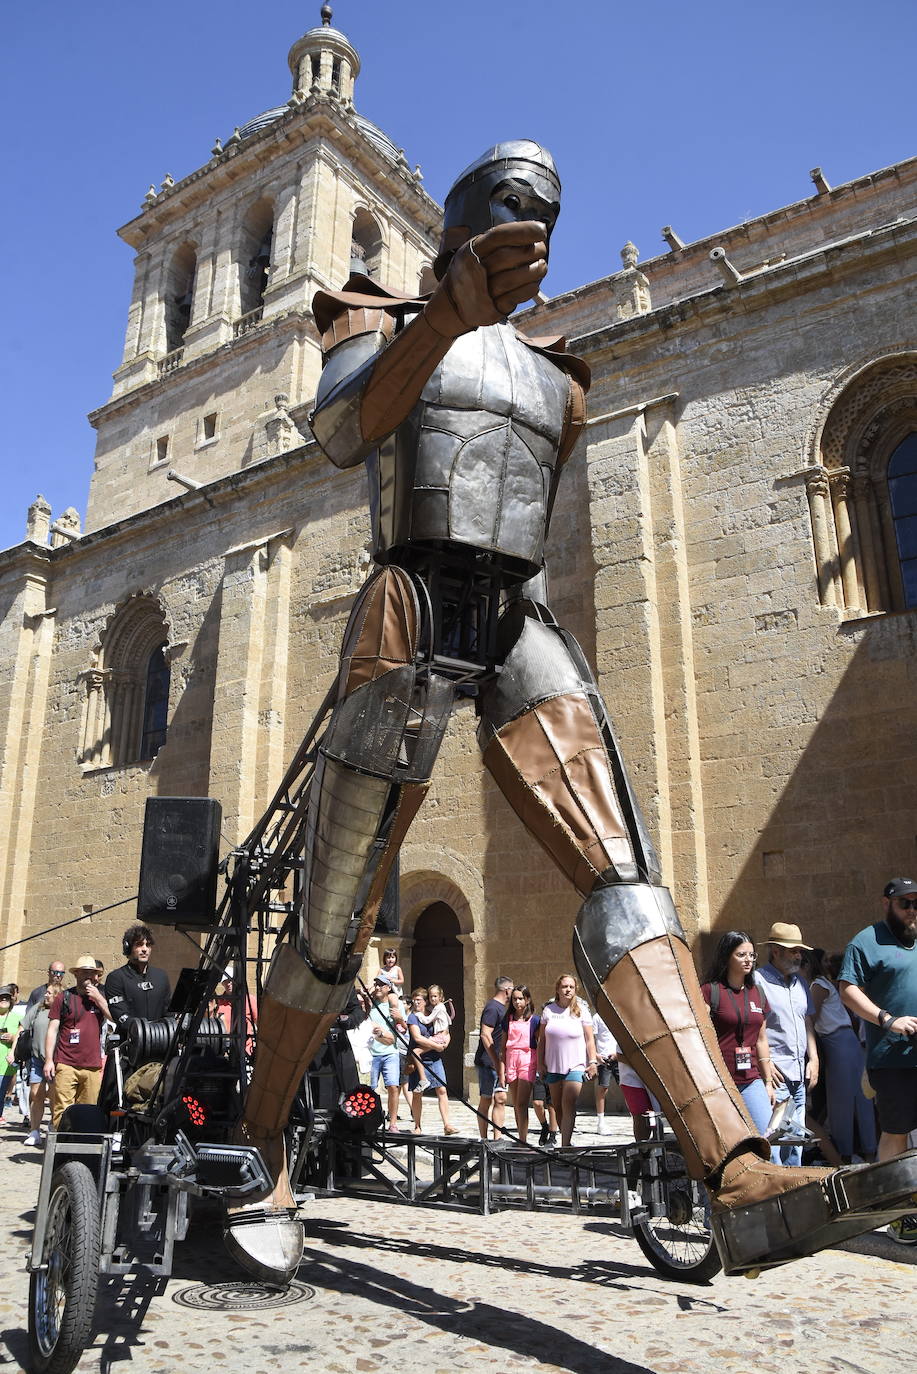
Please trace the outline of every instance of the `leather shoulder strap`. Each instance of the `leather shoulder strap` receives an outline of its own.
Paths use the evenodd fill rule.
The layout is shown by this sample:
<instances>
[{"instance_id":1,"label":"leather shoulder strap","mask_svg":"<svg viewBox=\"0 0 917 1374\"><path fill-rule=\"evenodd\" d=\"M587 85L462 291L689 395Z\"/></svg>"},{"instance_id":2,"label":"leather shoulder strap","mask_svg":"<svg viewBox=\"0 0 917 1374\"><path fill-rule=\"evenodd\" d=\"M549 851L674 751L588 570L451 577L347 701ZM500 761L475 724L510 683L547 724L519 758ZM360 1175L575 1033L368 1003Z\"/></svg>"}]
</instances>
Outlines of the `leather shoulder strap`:
<instances>
[{"instance_id":1,"label":"leather shoulder strap","mask_svg":"<svg viewBox=\"0 0 917 1374\"><path fill-rule=\"evenodd\" d=\"M319 290L314 297L312 307L317 327L322 337L323 352L327 352L345 339L365 333L381 332L387 340L393 336L399 317L422 309L425 298L408 296L390 291L371 279L360 274L352 274L341 291Z\"/></svg>"}]
</instances>

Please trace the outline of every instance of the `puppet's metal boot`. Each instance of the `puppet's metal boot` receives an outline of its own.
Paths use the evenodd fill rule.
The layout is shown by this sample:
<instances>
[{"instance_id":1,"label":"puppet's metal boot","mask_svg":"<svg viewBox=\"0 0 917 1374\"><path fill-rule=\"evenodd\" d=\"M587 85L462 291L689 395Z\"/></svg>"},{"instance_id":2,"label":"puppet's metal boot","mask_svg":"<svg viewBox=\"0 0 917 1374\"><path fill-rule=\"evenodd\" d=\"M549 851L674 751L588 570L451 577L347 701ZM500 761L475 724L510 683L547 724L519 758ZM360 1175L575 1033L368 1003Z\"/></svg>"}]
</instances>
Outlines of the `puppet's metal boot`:
<instances>
[{"instance_id":1,"label":"puppet's metal boot","mask_svg":"<svg viewBox=\"0 0 917 1374\"><path fill-rule=\"evenodd\" d=\"M300 955L290 946L280 946L274 959L259 1008L255 1066L236 1140L258 1148L272 1182L271 1189L225 1206L224 1241L231 1255L250 1273L264 1282L286 1286L298 1268L303 1253L303 1232L290 1186L283 1133L293 1100L305 1073L348 994L349 986L337 987L319 983Z\"/></svg>"},{"instance_id":2,"label":"puppet's metal boot","mask_svg":"<svg viewBox=\"0 0 917 1374\"><path fill-rule=\"evenodd\" d=\"M876 1226L909 1210L908 1197L917 1186L917 1152L893 1163L835 1170L787 1168L770 1162L768 1144L756 1133L723 1061L678 918L667 889L642 884L597 888L580 909L574 942L575 963L597 1009L617 1039L626 1058L659 1102L682 1150L689 1173L705 1182L713 1200L712 1225L726 1272L752 1271L807 1255Z\"/></svg>"}]
</instances>

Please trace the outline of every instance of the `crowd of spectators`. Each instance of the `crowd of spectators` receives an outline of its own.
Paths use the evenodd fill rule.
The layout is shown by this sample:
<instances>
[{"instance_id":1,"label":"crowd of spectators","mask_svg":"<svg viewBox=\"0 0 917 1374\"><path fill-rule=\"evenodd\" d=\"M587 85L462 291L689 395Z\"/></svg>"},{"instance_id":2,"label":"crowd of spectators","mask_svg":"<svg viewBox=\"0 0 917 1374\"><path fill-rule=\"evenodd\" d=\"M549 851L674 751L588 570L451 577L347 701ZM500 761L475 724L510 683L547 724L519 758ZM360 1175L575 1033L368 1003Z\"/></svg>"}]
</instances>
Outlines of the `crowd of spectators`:
<instances>
[{"instance_id":1,"label":"crowd of spectators","mask_svg":"<svg viewBox=\"0 0 917 1374\"><path fill-rule=\"evenodd\" d=\"M757 1132L771 1140L774 1161L797 1165L808 1152L832 1164L891 1159L917 1140L917 881L893 878L884 888L882 918L856 935L844 951L827 951L806 944L799 926L775 921L761 942L739 929L721 935L701 989L723 1059ZM539 1002L527 985L501 975L480 1015L474 1061L478 1082L478 1128L481 1138L529 1140L530 1110L535 1112L540 1147L570 1146L584 1084L594 1084L595 1133L607 1134L606 1099L613 1080L618 1083L638 1140L648 1136L648 1114L660 1110L599 1015L588 1006L573 974L562 973L547 1001ZM0 985L0 1124L10 1124L15 1113L28 1128L25 1144L40 1146L46 1107L55 1128L68 1107L97 1101L107 1034L123 1033L133 1016L156 1020L168 1010L172 990L166 974L152 966L153 933L140 924L124 932L125 963L104 977L104 965L92 954L81 955L69 969L74 984L65 988L65 961L52 959L45 979L22 1002L16 984ZM445 1135L458 1134L450 1118L449 1094L460 1095L461 1084L448 1084L443 1056L451 1041L455 1007L436 982L407 991L395 948L385 949L370 989L357 990L346 1031L363 1079L385 1094L387 1130L423 1133L423 1096L435 1098ZM231 967L213 996L210 1012L230 1029L239 1011ZM917 1218L907 1217L892 1230L898 1240L917 1244ZM245 1005L246 1043L254 1046L257 1009L250 995ZM410 1112L404 1128L397 1116L402 1097ZM506 1127L506 1105L512 1107L513 1129Z\"/></svg>"}]
</instances>

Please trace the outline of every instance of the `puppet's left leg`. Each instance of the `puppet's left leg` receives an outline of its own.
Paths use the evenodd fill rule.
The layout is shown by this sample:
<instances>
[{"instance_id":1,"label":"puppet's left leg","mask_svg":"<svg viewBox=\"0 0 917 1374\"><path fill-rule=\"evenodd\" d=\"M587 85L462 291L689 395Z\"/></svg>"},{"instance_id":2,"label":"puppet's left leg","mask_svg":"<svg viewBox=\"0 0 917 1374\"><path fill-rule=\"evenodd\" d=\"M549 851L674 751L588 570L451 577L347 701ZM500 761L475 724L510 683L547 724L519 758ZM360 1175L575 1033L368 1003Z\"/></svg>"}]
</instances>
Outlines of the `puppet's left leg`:
<instances>
[{"instance_id":1,"label":"puppet's left leg","mask_svg":"<svg viewBox=\"0 0 917 1374\"><path fill-rule=\"evenodd\" d=\"M502 669L480 700L479 740L485 763L520 818L585 898L574 933L574 959L585 988L631 1064L660 1102L693 1177L705 1180L719 1208L744 1208L763 1203L780 1214L779 1195L822 1185L826 1171L771 1166L768 1146L753 1127L722 1058L679 920L668 891L661 885L658 864L594 679L576 642L555 624L547 611L531 602L516 602L505 612L501 645Z\"/></svg>"}]
</instances>

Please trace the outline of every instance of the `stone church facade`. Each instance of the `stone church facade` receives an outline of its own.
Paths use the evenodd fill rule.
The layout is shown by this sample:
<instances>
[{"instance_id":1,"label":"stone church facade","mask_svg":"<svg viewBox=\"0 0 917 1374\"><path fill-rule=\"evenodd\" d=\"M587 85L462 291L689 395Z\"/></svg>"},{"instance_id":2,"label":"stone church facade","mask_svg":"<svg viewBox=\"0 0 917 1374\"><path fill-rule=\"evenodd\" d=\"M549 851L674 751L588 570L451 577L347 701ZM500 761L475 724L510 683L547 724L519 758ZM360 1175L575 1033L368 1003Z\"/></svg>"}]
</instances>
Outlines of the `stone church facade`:
<instances>
[{"instance_id":1,"label":"stone church facade","mask_svg":"<svg viewBox=\"0 0 917 1374\"><path fill-rule=\"evenodd\" d=\"M519 319L527 333L561 333L594 370L588 427L562 483L548 552L552 605L594 663L690 936L740 925L760 940L773 919L800 922L810 942L835 947L875 914L884 879L917 868L913 776L917 763L917 336L915 325L917 158L832 190L818 172L812 197L694 244L666 229L667 253L642 263L626 244L619 273L536 305ZM399 292L425 288L441 213L399 150L352 103L360 57L345 36L323 23L291 48L291 99L240 128L191 176L148 193L142 212L119 232L137 255L124 355L110 399L91 416L99 438L84 530L72 510L55 519L41 498L29 510L27 540L0 555L0 887L6 943L135 893L144 801L148 795L212 795L223 804L224 848L244 837L260 814L330 684L349 605L369 566L363 473L334 471L318 452L306 424L321 361L309 304L317 288L342 284L353 262ZM543 998L568 965L576 898L510 812L479 764L471 702L451 722L430 794L402 852L400 960L408 980L439 976L472 1029L494 974L508 972ZM1 975L31 987L48 959L89 949L115 962L129 905L6 953ZM186 937L161 929L157 960L175 971L190 954Z\"/></svg>"}]
</instances>

